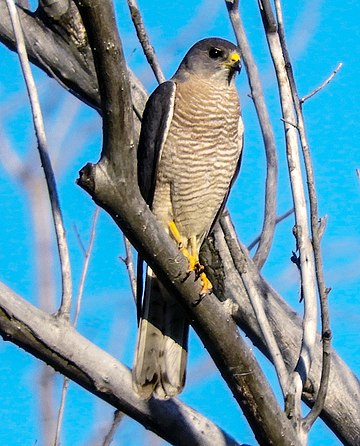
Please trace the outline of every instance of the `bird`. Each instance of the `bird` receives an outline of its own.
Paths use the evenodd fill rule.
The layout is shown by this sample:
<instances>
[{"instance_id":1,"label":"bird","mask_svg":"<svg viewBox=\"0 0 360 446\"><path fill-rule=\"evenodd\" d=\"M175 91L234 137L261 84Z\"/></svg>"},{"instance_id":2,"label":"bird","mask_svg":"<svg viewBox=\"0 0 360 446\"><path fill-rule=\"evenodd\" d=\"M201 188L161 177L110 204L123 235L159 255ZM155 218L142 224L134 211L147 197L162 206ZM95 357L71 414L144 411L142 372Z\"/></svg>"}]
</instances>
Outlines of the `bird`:
<instances>
[{"instance_id":1,"label":"bird","mask_svg":"<svg viewBox=\"0 0 360 446\"><path fill-rule=\"evenodd\" d=\"M199 41L189 49L172 78L159 85L150 96L144 110L137 154L138 181L141 194L158 221L178 246L189 262L189 271L195 271L195 277L201 280L201 296L212 293L212 285L199 261L199 253L202 243L210 233L223 210L231 187L239 171L243 145L243 124L238 93L234 81L241 68L239 47L227 40L213 36ZM147 400L153 396L159 399L166 399L176 396L183 390L185 382L189 323L179 303L175 300L158 279L150 267L146 267L145 282L142 286L143 269L141 256L138 265L138 277L139 327L132 374L133 386L140 398Z\"/></svg>"}]
</instances>

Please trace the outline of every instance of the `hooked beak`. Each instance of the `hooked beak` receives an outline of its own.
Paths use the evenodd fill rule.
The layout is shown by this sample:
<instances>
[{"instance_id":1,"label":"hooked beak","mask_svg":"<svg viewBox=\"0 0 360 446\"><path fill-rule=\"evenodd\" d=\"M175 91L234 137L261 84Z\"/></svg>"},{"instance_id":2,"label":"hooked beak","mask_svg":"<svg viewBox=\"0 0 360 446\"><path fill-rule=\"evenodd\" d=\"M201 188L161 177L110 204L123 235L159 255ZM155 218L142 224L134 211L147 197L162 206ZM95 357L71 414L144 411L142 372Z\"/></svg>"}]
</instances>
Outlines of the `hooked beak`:
<instances>
[{"instance_id":1,"label":"hooked beak","mask_svg":"<svg viewBox=\"0 0 360 446\"><path fill-rule=\"evenodd\" d=\"M241 69L240 56L237 52L234 51L234 52L230 54L227 63L227 65L231 70L236 71L237 71L239 74Z\"/></svg>"},{"instance_id":2,"label":"hooked beak","mask_svg":"<svg viewBox=\"0 0 360 446\"><path fill-rule=\"evenodd\" d=\"M228 79L228 84L230 85L235 76L235 72L240 73L241 69L240 56L238 52L235 51L230 54L228 58L224 64L225 66L229 71L227 81Z\"/></svg>"},{"instance_id":3,"label":"hooked beak","mask_svg":"<svg viewBox=\"0 0 360 446\"><path fill-rule=\"evenodd\" d=\"M225 61L225 66L232 70L233 71L240 73L241 68L240 55L239 56L238 52L232 52L229 56L226 62Z\"/></svg>"}]
</instances>

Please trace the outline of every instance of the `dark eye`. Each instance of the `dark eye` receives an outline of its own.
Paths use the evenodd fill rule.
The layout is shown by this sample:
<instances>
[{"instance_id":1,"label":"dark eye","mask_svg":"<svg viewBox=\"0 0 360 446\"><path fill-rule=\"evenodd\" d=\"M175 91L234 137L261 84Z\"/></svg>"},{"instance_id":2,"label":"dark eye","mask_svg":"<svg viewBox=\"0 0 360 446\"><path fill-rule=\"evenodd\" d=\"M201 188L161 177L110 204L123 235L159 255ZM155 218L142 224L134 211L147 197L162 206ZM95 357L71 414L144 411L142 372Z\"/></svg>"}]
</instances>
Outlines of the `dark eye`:
<instances>
[{"instance_id":1,"label":"dark eye","mask_svg":"<svg viewBox=\"0 0 360 446\"><path fill-rule=\"evenodd\" d=\"M210 58L215 59L222 58L224 55L224 51L221 50L217 48L214 47L209 50L209 54Z\"/></svg>"}]
</instances>

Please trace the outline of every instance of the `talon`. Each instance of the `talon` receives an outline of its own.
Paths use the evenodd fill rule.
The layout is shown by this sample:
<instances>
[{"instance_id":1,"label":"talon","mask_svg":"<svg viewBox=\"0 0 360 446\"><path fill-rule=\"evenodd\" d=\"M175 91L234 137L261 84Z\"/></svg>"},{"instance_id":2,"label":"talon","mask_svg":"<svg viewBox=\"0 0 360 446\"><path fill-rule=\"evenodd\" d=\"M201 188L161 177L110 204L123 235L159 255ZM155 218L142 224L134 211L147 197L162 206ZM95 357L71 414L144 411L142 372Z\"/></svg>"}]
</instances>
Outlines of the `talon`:
<instances>
[{"instance_id":1,"label":"talon","mask_svg":"<svg viewBox=\"0 0 360 446\"><path fill-rule=\"evenodd\" d=\"M187 279L192 271L196 272L195 273L195 280L201 279L202 286L200 296L205 296L211 293L213 288L211 283L207 277L204 271L204 266L200 264L198 254L197 240L194 234L189 240L191 249L191 253L184 245L183 240L174 220L173 220L168 223L169 231L173 238L177 244L179 249L182 253L187 259L189 263L186 277Z\"/></svg>"},{"instance_id":2,"label":"talon","mask_svg":"<svg viewBox=\"0 0 360 446\"><path fill-rule=\"evenodd\" d=\"M196 279L198 279L204 272L204 266L202 265L198 262L196 262L195 266L194 264L194 268Z\"/></svg>"},{"instance_id":3,"label":"talon","mask_svg":"<svg viewBox=\"0 0 360 446\"><path fill-rule=\"evenodd\" d=\"M201 288L200 295L201 297L205 297L207 295L212 293L213 287L210 281L204 272L203 271L200 275L201 280L202 284L202 290Z\"/></svg>"}]
</instances>

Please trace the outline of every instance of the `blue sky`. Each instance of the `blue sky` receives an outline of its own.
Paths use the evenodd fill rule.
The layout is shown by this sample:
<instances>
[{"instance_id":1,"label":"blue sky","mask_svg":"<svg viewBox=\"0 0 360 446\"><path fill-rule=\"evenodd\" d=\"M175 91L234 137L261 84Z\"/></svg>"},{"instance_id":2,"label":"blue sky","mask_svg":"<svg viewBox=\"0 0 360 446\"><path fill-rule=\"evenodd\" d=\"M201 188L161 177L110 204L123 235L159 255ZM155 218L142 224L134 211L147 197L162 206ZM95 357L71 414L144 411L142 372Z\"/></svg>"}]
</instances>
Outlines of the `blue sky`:
<instances>
[{"instance_id":1,"label":"blue sky","mask_svg":"<svg viewBox=\"0 0 360 446\"><path fill-rule=\"evenodd\" d=\"M328 222L322 243L326 284L331 287L330 302L333 344L341 356L356 373L360 372L360 350L358 341L360 280L360 227L360 183L354 171L360 167L360 116L358 74L360 70L359 22L360 4L356 1L318 1L284 2L284 17L290 52L300 95L304 95L316 88L341 61L344 65L332 82L303 106L316 177L320 215L328 214ZM0 46L0 151L3 161L0 166L0 193L2 205L0 224L0 279L29 301L38 302L38 282L34 257L34 223L28 189L9 172L16 164L5 150L5 141L10 144L12 153L31 166L38 165L28 108L16 56ZM94 205L87 194L74 184L79 170L86 162L98 160L101 138L101 122L95 113L67 95L36 68L49 142L55 161L59 190L70 246L75 292L78 286L83 259L74 228L75 224L85 244L88 239ZM136 329L135 313L125 268L119 257L124 255L122 237L107 215L101 211L84 296L84 301L79 324L79 331L130 366L132 361ZM165 75L170 78L188 48L196 41L206 36L219 36L234 40L224 4L207 0L194 7L192 2L155 2L144 0L138 2ZM40 363L13 345L0 342L0 392L2 396L0 443L6 445L42 445L39 423L38 390ZM245 125L245 151L240 175L228 203L240 237L247 244L259 234L262 222L264 177L264 151L244 72L238 81ZM187 385L181 399L206 415L240 441L255 444L252 434L226 386L222 382L200 341L193 335L190 340L190 359ZM278 214L291 208L291 202L279 105L275 80L255 2L244 2L243 18L264 85L266 97L276 135L279 159ZM70 388L64 422L63 445L86 445L106 428L112 417L112 409L73 384ZM290 261L294 241L291 231L294 220L290 218L279 224L269 259L264 268L264 276L299 312L297 271ZM151 92L157 82L145 63L124 4L116 1L119 27L129 64ZM113 444L148 444L150 436L138 424L126 418ZM337 445L338 441L319 421L310 434L310 446ZM54 274L58 301L60 292L56 257L49 273ZM272 383L276 381L270 366L262 359ZM56 394L57 399L62 378L58 374Z\"/></svg>"}]
</instances>

